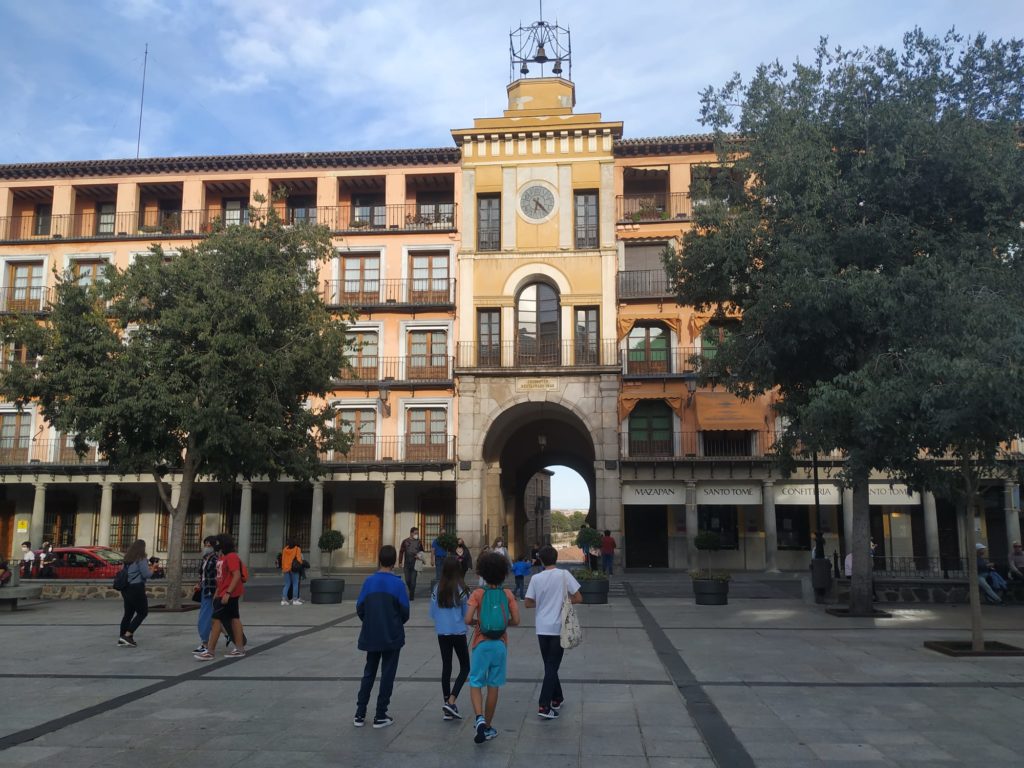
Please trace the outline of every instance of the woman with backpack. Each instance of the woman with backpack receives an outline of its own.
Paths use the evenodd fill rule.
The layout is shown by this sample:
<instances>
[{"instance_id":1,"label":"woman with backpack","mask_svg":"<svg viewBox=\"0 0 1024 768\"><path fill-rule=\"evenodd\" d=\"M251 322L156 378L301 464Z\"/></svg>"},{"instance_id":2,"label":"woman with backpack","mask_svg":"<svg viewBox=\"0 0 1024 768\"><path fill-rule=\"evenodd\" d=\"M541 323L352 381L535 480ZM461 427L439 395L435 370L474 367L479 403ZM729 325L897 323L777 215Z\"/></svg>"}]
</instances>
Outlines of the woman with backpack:
<instances>
[{"instance_id":1,"label":"woman with backpack","mask_svg":"<svg viewBox=\"0 0 1024 768\"><path fill-rule=\"evenodd\" d=\"M464 618L469 595L469 591L464 583L463 572L457 557L449 556L443 559L441 577L431 594L430 615L433 620L441 654L442 665L441 684L443 696L442 712L444 720L462 719L456 703L459 694L468 677L470 662L466 633L467 629ZM451 684L453 652L458 658L460 669L453 687Z\"/></svg>"},{"instance_id":2,"label":"woman with backpack","mask_svg":"<svg viewBox=\"0 0 1024 768\"><path fill-rule=\"evenodd\" d=\"M281 605L286 607L289 603L289 592L292 597L291 602L292 606L304 604L299 597L300 576L303 570L303 561L301 553L301 549L293 538L288 538L285 546L280 555L280 565L283 576L283 586L281 600Z\"/></svg>"},{"instance_id":3,"label":"woman with backpack","mask_svg":"<svg viewBox=\"0 0 1024 768\"><path fill-rule=\"evenodd\" d=\"M124 556L125 584L122 593L124 612L120 625L119 647L137 647L134 634L148 614L148 601L146 593L146 582L151 576L146 549L146 542L140 539L130 545Z\"/></svg>"}]
</instances>

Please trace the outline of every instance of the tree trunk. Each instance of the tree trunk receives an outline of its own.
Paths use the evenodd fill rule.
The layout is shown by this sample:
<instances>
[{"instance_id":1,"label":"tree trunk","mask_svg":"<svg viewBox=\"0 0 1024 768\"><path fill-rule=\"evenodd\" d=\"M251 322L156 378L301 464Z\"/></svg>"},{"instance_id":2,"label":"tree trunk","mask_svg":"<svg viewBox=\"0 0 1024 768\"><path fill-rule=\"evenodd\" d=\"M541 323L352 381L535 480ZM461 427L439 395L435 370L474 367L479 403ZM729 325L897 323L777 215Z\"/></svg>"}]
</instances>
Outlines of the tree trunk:
<instances>
[{"instance_id":1,"label":"tree trunk","mask_svg":"<svg viewBox=\"0 0 1024 768\"><path fill-rule=\"evenodd\" d=\"M869 473L867 469L854 469L852 480L853 500L851 549L853 553L853 569L851 581L849 614L853 616L873 616L873 564L870 547Z\"/></svg>"},{"instance_id":2,"label":"tree trunk","mask_svg":"<svg viewBox=\"0 0 1024 768\"><path fill-rule=\"evenodd\" d=\"M176 503L172 504L172 499L165 484L159 476L154 475L160 497L170 517L170 526L167 565L166 570L166 595L165 606L168 611L180 610L181 601L183 541L189 504L195 478L195 469L186 457L183 467L180 489Z\"/></svg>"},{"instance_id":3,"label":"tree trunk","mask_svg":"<svg viewBox=\"0 0 1024 768\"><path fill-rule=\"evenodd\" d=\"M961 465L964 482L961 510L962 518L966 525L967 569L968 590L970 609L972 651L984 651L984 639L981 612L981 593L977 563L976 534L974 520L974 510L977 486L977 480L974 476L969 460L963 459Z\"/></svg>"}]
</instances>

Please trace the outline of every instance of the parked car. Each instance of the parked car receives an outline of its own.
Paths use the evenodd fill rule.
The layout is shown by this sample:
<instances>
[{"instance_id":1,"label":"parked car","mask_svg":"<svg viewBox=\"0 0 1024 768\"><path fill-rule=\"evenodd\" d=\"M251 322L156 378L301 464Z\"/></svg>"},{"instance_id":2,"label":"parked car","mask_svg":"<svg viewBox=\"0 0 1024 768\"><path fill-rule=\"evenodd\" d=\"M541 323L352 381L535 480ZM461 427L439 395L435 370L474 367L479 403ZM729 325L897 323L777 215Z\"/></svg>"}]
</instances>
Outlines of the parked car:
<instances>
[{"instance_id":1,"label":"parked car","mask_svg":"<svg viewBox=\"0 0 1024 768\"><path fill-rule=\"evenodd\" d=\"M36 561L32 575L39 578L41 566L47 578L68 579L98 579L113 578L123 565L123 554L111 548L102 546L91 547L56 547L48 554L52 557L49 568L42 564L42 550L36 550Z\"/></svg>"}]
</instances>

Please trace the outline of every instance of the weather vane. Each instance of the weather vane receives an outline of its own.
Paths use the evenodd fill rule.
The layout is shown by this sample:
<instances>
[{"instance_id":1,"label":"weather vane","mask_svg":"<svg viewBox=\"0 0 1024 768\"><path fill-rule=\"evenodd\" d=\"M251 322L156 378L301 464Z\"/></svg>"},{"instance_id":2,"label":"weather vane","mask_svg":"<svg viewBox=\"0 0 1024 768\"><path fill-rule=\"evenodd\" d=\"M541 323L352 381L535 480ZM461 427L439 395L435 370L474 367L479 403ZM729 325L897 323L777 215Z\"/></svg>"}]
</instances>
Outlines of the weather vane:
<instances>
[{"instance_id":1,"label":"weather vane","mask_svg":"<svg viewBox=\"0 0 1024 768\"><path fill-rule=\"evenodd\" d=\"M551 24L543 20L543 4L540 0L540 20L528 26L521 26L510 33L510 81L520 77L526 77L530 72L530 64L540 65L539 77L544 77L545 65L551 63L550 73L560 78L567 67L568 79L572 79L571 68L571 39L569 29L559 26L556 22Z\"/></svg>"}]
</instances>

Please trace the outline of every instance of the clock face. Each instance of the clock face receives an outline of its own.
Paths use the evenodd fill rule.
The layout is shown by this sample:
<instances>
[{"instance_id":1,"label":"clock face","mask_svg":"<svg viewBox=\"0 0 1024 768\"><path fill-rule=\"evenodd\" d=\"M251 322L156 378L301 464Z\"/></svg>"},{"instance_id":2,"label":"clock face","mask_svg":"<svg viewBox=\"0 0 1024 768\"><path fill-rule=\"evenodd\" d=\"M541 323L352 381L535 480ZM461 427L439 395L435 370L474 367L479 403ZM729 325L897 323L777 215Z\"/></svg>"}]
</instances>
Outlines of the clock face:
<instances>
[{"instance_id":1,"label":"clock face","mask_svg":"<svg viewBox=\"0 0 1024 768\"><path fill-rule=\"evenodd\" d=\"M523 215L530 220L538 221L546 219L553 214L556 202L554 194L545 186L535 184L525 188L520 195L520 208Z\"/></svg>"}]
</instances>

